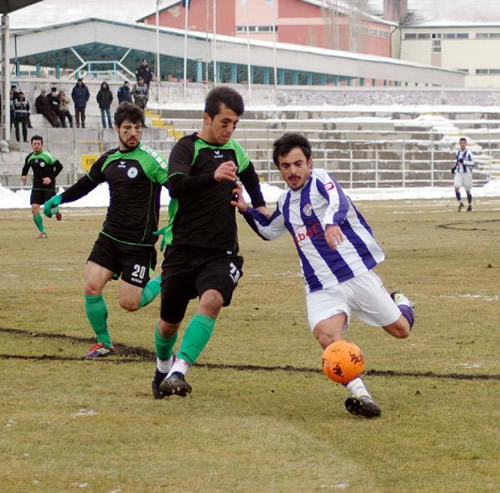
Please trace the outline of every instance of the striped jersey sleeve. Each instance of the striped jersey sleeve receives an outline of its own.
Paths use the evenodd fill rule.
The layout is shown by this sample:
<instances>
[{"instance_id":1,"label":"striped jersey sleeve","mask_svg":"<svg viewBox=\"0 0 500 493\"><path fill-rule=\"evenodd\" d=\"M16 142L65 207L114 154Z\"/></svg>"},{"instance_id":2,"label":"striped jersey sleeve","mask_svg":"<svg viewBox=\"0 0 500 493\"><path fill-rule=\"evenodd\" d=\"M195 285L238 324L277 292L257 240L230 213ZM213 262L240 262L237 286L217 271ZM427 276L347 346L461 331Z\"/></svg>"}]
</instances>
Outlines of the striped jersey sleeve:
<instances>
[{"instance_id":1,"label":"striped jersey sleeve","mask_svg":"<svg viewBox=\"0 0 500 493\"><path fill-rule=\"evenodd\" d=\"M271 218L267 219L252 209L251 215L254 222L254 229L265 239L275 239L286 229L291 234L298 252L307 292L316 291L339 284L369 271L384 260L384 253L374 238L370 226L342 189L340 185L323 170L313 170L311 177L301 190L289 190L280 197L277 209ZM325 237L325 230L328 225L338 225L343 232L344 240L335 251L328 246Z\"/></svg>"}]
</instances>

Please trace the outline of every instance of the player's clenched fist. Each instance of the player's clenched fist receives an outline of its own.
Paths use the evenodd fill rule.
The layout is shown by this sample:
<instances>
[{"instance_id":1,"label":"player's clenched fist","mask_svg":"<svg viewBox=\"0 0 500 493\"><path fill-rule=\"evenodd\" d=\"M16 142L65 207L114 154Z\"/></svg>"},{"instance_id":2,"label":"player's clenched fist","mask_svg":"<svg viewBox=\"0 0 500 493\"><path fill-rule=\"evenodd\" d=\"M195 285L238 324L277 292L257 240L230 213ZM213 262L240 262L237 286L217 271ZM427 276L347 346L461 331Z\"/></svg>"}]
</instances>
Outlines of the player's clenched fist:
<instances>
[{"instance_id":1,"label":"player's clenched fist","mask_svg":"<svg viewBox=\"0 0 500 493\"><path fill-rule=\"evenodd\" d=\"M236 181L237 177L236 175L237 167L233 161L227 161L222 163L215 171L214 177L217 182L220 182L224 180Z\"/></svg>"}]
</instances>

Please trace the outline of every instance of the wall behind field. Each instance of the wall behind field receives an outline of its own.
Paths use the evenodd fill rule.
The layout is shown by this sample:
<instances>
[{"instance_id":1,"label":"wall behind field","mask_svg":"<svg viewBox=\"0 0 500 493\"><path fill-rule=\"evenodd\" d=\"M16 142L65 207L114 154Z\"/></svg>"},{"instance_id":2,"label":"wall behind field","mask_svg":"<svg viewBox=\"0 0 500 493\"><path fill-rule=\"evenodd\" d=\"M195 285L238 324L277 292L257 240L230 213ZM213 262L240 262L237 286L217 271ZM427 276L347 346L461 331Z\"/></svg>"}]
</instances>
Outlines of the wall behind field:
<instances>
[{"instance_id":1,"label":"wall behind field","mask_svg":"<svg viewBox=\"0 0 500 493\"><path fill-rule=\"evenodd\" d=\"M384 87L374 88L319 86L278 86L276 93L273 86L253 85L249 89L248 85L236 84L231 86L235 88L244 96L247 107L256 106L312 106L318 109L325 105L337 106L404 105L426 105L433 106L446 105L459 107L480 106L488 107L500 106L500 89L470 89L432 88L428 87L404 88ZM153 82L150 91L149 107L176 105L198 105L201 109L206 93L212 88L211 84L188 83L185 97L182 83L162 82L158 100L158 86ZM49 90L54 85L70 94L76 80L47 80L19 79L13 81L23 90L32 104L42 88ZM102 81L89 80L84 82L88 85L91 94L88 109L90 113L98 113L96 96ZM116 97L111 109L117 106L116 93L123 81L107 81Z\"/></svg>"}]
</instances>

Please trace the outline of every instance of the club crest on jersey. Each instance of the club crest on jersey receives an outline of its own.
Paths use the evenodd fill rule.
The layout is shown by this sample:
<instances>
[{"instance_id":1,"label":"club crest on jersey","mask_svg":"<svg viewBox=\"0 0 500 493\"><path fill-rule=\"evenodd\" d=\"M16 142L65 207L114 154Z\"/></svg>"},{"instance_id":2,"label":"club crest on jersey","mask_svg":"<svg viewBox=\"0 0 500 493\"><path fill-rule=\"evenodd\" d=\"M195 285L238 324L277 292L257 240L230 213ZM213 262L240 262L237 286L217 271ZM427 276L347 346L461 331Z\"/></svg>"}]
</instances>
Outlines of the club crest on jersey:
<instances>
[{"instance_id":1,"label":"club crest on jersey","mask_svg":"<svg viewBox=\"0 0 500 493\"><path fill-rule=\"evenodd\" d=\"M39 163L40 167L43 167L47 164L42 160L41 159Z\"/></svg>"},{"instance_id":2,"label":"club crest on jersey","mask_svg":"<svg viewBox=\"0 0 500 493\"><path fill-rule=\"evenodd\" d=\"M309 203L304 205L302 210L304 215L307 217L310 217L312 214L312 205Z\"/></svg>"},{"instance_id":3,"label":"club crest on jersey","mask_svg":"<svg viewBox=\"0 0 500 493\"><path fill-rule=\"evenodd\" d=\"M132 167L128 169L127 173L128 177L133 179L133 178L137 177L138 173L138 169L136 167Z\"/></svg>"}]
</instances>

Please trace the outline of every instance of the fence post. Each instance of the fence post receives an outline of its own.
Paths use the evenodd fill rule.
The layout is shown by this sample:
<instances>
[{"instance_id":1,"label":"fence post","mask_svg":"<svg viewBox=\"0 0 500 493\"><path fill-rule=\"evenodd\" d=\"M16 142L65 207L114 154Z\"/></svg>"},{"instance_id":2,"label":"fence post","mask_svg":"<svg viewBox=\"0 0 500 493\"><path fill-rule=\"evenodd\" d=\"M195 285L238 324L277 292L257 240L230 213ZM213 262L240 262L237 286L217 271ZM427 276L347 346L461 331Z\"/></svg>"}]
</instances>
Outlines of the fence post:
<instances>
[{"instance_id":1,"label":"fence post","mask_svg":"<svg viewBox=\"0 0 500 493\"><path fill-rule=\"evenodd\" d=\"M271 152L271 147L269 135L269 124L266 125L267 143L267 180L270 185L272 184L271 179L271 159L272 161Z\"/></svg>"},{"instance_id":2,"label":"fence post","mask_svg":"<svg viewBox=\"0 0 500 493\"><path fill-rule=\"evenodd\" d=\"M377 141L376 138L374 142L375 150L375 188L378 189L379 179L379 169L378 148Z\"/></svg>"},{"instance_id":3,"label":"fence post","mask_svg":"<svg viewBox=\"0 0 500 493\"><path fill-rule=\"evenodd\" d=\"M435 183L435 157L434 153L435 149L434 138L434 127L432 127L430 132L431 146L431 184L430 182L431 187L434 187Z\"/></svg>"},{"instance_id":4,"label":"fence post","mask_svg":"<svg viewBox=\"0 0 500 493\"><path fill-rule=\"evenodd\" d=\"M77 178L77 142L76 140L74 128L72 129L73 149L73 167L72 171L73 177L73 182L76 182Z\"/></svg>"},{"instance_id":5,"label":"fence post","mask_svg":"<svg viewBox=\"0 0 500 493\"><path fill-rule=\"evenodd\" d=\"M487 126L488 142L489 162L489 176L488 181L491 181L493 177L493 150L491 144L491 139L490 128L491 127Z\"/></svg>"},{"instance_id":6,"label":"fence post","mask_svg":"<svg viewBox=\"0 0 500 493\"><path fill-rule=\"evenodd\" d=\"M349 141L349 160L350 180L350 187L352 190L353 186L353 156L352 145L352 141Z\"/></svg>"},{"instance_id":7,"label":"fence post","mask_svg":"<svg viewBox=\"0 0 500 493\"><path fill-rule=\"evenodd\" d=\"M406 189L406 146L405 135L403 132L402 147L402 187Z\"/></svg>"}]
</instances>

